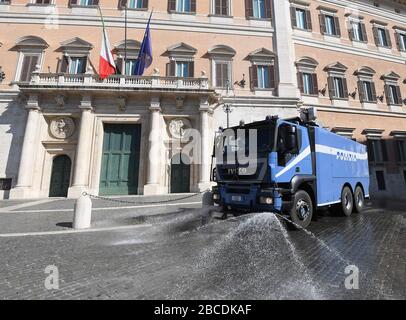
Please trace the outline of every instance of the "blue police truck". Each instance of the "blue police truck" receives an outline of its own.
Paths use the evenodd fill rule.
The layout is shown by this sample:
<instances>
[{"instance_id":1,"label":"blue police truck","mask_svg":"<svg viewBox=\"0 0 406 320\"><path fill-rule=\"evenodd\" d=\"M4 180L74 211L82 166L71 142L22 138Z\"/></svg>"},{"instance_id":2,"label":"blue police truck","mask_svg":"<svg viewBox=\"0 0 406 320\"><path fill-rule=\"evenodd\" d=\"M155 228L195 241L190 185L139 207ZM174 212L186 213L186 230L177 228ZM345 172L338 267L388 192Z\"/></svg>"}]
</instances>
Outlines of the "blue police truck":
<instances>
[{"instance_id":1,"label":"blue police truck","mask_svg":"<svg viewBox=\"0 0 406 320\"><path fill-rule=\"evenodd\" d=\"M224 211L271 211L289 216L293 226L307 227L316 215L316 210L321 207L331 206L347 217L354 211L361 212L365 205L365 199L369 197L369 175L367 149L364 145L333 133L317 125L315 111L308 109L300 117L288 119L280 119L276 116L268 116L265 120L237 126L227 129L228 137L224 133L224 128L215 143L220 150L216 152L216 166L213 170L213 180L217 182L212 191L212 196L215 203L221 206ZM251 165L246 161L239 163L237 132L246 132L243 147L248 149L250 132L256 130L256 153L254 171L247 168ZM232 162L226 159L233 152L237 153ZM235 133L234 139L230 139L230 129Z\"/></svg>"}]
</instances>

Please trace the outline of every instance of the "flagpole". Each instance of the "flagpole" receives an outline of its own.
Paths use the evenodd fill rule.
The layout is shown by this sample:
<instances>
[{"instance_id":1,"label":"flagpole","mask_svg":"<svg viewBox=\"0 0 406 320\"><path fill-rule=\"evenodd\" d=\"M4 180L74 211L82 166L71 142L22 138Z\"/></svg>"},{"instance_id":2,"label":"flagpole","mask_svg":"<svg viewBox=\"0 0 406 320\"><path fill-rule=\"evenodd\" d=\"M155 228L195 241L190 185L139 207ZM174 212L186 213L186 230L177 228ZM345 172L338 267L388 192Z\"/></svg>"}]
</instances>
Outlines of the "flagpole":
<instances>
[{"instance_id":1,"label":"flagpole","mask_svg":"<svg viewBox=\"0 0 406 320\"><path fill-rule=\"evenodd\" d=\"M122 70L122 74L126 75L126 71L127 55L127 2L128 0L125 3L125 8L124 6L125 14L125 40L124 57L124 64L123 69L125 70Z\"/></svg>"}]
</instances>

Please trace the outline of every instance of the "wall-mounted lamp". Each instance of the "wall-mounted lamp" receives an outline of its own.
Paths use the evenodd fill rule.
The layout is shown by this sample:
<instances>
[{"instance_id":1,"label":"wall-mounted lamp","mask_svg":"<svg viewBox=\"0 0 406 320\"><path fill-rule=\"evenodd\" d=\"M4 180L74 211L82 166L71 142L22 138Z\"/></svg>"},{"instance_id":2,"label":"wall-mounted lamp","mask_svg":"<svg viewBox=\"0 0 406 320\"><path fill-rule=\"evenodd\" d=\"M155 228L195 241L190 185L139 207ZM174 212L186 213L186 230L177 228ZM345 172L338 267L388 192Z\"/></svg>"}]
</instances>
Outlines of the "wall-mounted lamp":
<instances>
[{"instance_id":1,"label":"wall-mounted lamp","mask_svg":"<svg viewBox=\"0 0 406 320\"><path fill-rule=\"evenodd\" d=\"M0 84L5 78L5 74L3 70L2 72L2 67L0 65Z\"/></svg>"},{"instance_id":2,"label":"wall-mounted lamp","mask_svg":"<svg viewBox=\"0 0 406 320\"><path fill-rule=\"evenodd\" d=\"M243 74L243 76L242 80L238 81L235 81L234 85L238 85L239 87L244 88L246 83L245 76L245 74Z\"/></svg>"},{"instance_id":3,"label":"wall-mounted lamp","mask_svg":"<svg viewBox=\"0 0 406 320\"><path fill-rule=\"evenodd\" d=\"M384 92L382 95L377 97L381 103L383 102L384 98Z\"/></svg>"},{"instance_id":4,"label":"wall-mounted lamp","mask_svg":"<svg viewBox=\"0 0 406 320\"><path fill-rule=\"evenodd\" d=\"M324 96L325 96L327 89L327 84L325 84L324 88L319 90L319 94L320 93Z\"/></svg>"},{"instance_id":5,"label":"wall-mounted lamp","mask_svg":"<svg viewBox=\"0 0 406 320\"><path fill-rule=\"evenodd\" d=\"M351 93L349 93L349 97L350 96L354 99L355 99L357 92L358 89L356 87L355 90Z\"/></svg>"}]
</instances>

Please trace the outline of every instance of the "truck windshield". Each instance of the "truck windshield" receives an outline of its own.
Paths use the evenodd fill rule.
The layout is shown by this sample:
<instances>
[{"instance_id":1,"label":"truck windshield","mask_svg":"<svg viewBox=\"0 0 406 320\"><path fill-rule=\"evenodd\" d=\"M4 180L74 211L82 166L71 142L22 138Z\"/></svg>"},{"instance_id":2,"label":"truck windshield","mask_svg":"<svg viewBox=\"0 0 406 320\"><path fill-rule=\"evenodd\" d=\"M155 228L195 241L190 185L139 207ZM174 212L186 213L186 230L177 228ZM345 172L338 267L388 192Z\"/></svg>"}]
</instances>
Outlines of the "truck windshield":
<instances>
[{"instance_id":1,"label":"truck windshield","mask_svg":"<svg viewBox=\"0 0 406 320\"><path fill-rule=\"evenodd\" d=\"M267 124L267 125L251 127L241 128L235 128L227 129L224 135L221 136L223 145L223 155L225 155L229 152L236 152L244 150L247 157L249 153L250 134L253 135L251 139L255 138L255 131L256 133L257 154L261 154L269 152L273 148L274 142L274 138L275 126L272 124ZM231 135L229 130L234 131ZM246 139L241 139L244 135Z\"/></svg>"}]
</instances>

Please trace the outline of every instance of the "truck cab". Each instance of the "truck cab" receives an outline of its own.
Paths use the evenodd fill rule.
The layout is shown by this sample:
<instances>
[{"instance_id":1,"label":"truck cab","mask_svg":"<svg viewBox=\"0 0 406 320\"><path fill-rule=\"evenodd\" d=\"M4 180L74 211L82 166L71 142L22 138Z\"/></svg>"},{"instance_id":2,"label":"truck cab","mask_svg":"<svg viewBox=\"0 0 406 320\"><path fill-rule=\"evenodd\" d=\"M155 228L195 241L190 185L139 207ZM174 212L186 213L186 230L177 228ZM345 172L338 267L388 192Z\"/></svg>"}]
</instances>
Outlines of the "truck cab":
<instances>
[{"instance_id":1,"label":"truck cab","mask_svg":"<svg viewBox=\"0 0 406 320\"><path fill-rule=\"evenodd\" d=\"M354 211L360 212L364 208L365 200L369 195L369 173L366 146L340 136L319 127L313 120L300 118L280 119L276 116L269 116L264 120L221 130L221 134L216 138L214 156L216 160L213 176L217 184L213 189L213 200L226 211L270 211L285 215L298 227L307 227L315 215L316 209L325 206L336 206L346 217Z\"/></svg>"}]
</instances>

